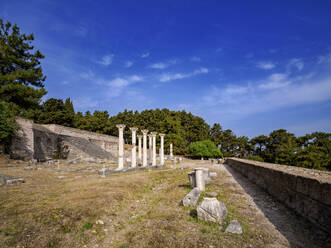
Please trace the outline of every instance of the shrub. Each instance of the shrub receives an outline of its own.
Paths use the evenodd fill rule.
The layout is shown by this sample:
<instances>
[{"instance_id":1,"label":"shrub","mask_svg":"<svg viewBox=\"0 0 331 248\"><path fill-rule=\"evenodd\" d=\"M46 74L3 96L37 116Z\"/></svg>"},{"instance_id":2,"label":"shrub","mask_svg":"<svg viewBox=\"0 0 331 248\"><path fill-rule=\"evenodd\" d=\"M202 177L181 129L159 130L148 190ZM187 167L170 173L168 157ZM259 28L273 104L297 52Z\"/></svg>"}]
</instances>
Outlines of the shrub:
<instances>
[{"instance_id":1,"label":"shrub","mask_svg":"<svg viewBox=\"0 0 331 248\"><path fill-rule=\"evenodd\" d=\"M217 158L222 157L222 153L221 152L212 141L208 140L203 140L205 141L199 141L191 143L189 147L189 153L194 157L198 157L213 158Z\"/></svg>"}]
</instances>

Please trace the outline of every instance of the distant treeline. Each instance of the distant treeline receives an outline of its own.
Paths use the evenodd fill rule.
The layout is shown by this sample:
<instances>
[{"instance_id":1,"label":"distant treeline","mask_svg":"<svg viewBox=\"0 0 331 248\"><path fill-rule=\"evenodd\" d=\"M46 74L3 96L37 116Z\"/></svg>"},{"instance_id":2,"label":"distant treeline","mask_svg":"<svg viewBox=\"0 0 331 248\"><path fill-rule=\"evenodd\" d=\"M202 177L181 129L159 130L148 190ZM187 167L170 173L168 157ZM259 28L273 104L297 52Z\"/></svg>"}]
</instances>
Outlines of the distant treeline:
<instances>
[{"instance_id":1,"label":"distant treeline","mask_svg":"<svg viewBox=\"0 0 331 248\"><path fill-rule=\"evenodd\" d=\"M0 144L8 146L17 127L15 123L16 115L31 119L38 123L45 124L57 124L110 135L117 135L116 124L124 124L128 127L135 127L166 134L165 139L165 151L169 153L169 144L174 143L174 154L186 154L190 152L194 156L233 156L275 163L285 164L310 168L331 170L331 133L316 132L299 138L283 129L273 131L269 136L261 135L250 140L244 136L237 137L230 129L223 130L220 124L216 123L211 127L202 118L183 111L171 111L167 109L146 110L139 112L126 110L111 117L107 111L96 111L92 114L88 111L84 113L79 112L75 113L73 105L69 98L65 100L51 98L41 104L41 99L47 92L44 85L46 77L43 73L40 61L45 56L31 44L34 39L33 34L28 35L20 33L19 27L9 22L5 23L0 18ZM131 143L131 134L128 128L123 132L127 143ZM219 153L211 142L222 151Z\"/></svg>"},{"instance_id":2,"label":"distant treeline","mask_svg":"<svg viewBox=\"0 0 331 248\"><path fill-rule=\"evenodd\" d=\"M261 161L291 165L309 168L322 169L331 169L331 133L317 132L299 137L282 129L276 130L270 133L269 136L261 135L251 139L244 136L237 136L229 129L223 130L220 124L216 123L211 127L207 124L203 118L194 115L185 111L173 111L166 109L145 110L140 112L125 110L111 117L107 111L96 111L92 114L88 111L84 113L79 112L75 113L72 102L67 98L64 103L61 99L51 98L40 105L38 109L31 110L26 113L25 117L32 119L36 122L43 124L52 123L110 135L118 136L118 131L115 124L125 124L127 127L124 133L124 138L127 143L131 143L131 133L129 128L134 126L140 128L167 134L165 138L165 146L166 152L169 152L169 144L174 143L174 153L177 154L189 155L188 147L193 142L205 140L212 140L224 156L233 156Z\"/></svg>"}]
</instances>

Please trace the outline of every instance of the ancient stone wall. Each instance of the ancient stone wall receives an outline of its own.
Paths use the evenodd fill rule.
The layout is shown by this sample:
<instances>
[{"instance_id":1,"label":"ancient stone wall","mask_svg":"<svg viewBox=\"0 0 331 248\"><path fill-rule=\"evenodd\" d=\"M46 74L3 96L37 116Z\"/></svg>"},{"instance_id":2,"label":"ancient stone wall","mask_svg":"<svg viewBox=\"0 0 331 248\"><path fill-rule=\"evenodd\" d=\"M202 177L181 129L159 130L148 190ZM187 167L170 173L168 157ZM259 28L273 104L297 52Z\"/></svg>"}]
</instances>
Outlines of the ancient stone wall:
<instances>
[{"instance_id":1,"label":"ancient stone wall","mask_svg":"<svg viewBox=\"0 0 331 248\"><path fill-rule=\"evenodd\" d=\"M331 191L331 173L320 171L296 167L266 163L234 158L227 158L225 163L235 170L239 172L253 182L268 192L277 199L282 202L287 206L293 209L298 213L328 232L331 233L331 199L330 195Z\"/></svg>"},{"instance_id":2,"label":"ancient stone wall","mask_svg":"<svg viewBox=\"0 0 331 248\"><path fill-rule=\"evenodd\" d=\"M10 154L12 158L26 160L35 159L39 161L44 161L55 158L72 159L76 157L91 157L103 159L109 159L117 157L118 149L118 138L112 136L90 132L53 124L49 125L42 125L36 124L29 120L19 118L16 120L20 127L13 139L10 149Z\"/></svg>"}]
</instances>

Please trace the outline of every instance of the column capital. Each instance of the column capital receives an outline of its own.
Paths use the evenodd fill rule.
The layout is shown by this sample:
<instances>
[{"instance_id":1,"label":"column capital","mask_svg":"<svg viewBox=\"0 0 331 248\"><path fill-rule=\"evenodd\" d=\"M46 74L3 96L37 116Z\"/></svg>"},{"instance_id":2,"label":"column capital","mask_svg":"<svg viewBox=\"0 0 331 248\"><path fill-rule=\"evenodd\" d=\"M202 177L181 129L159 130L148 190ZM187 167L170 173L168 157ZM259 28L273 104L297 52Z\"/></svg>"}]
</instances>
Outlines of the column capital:
<instances>
[{"instance_id":1,"label":"column capital","mask_svg":"<svg viewBox=\"0 0 331 248\"><path fill-rule=\"evenodd\" d=\"M122 124L118 124L115 126L119 129L123 129L127 126L123 124Z\"/></svg>"},{"instance_id":2,"label":"column capital","mask_svg":"<svg viewBox=\"0 0 331 248\"><path fill-rule=\"evenodd\" d=\"M133 132L135 132L139 129L136 127L131 127L129 129Z\"/></svg>"},{"instance_id":3,"label":"column capital","mask_svg":"<svg viewBox=\"0 0 331 248\"><path fill-rule=\"evenodd\" d=\"M158 132L151 132L151 136L154 137L156 137L157 133Z\"/></svg>"},{"instance_id":4,"label":"column capital","mask_svg":"<svg viewBox=\"0 0 331 248\"><path fill-rule=\"evenodd\" d=\"M149 138L152 138L153 136L151 133L147 135Z\"/></svg>"},{"instance_id":5,"label":"column capital","mask_svg":"<svg viewBox=\"0 0 331 248\"><path fill-rule=\"evenodd\" d=\"M143 136L144 135L137 135L138 139L141 139Z\"/></svg>"},{"instance_id":6,"label":"column capital","mask_svg":"<svg viewBox=\"0 0 331 248\"><path fill-rule=\"evenodd\" d=\"M166 135L161 133L159 135L160 137L164 137Z\"/></svg>"},{"instance_id":7,"label":"column capital","mask_svg":"<svg viewBox=\"0 0 331 248\"><path fill-rule=\"evenodd\" d=\"M149 130L145 129L144 129L140 131L144 134L142 135L147 135L147 134Z\"/></svg>"}]
</instances>

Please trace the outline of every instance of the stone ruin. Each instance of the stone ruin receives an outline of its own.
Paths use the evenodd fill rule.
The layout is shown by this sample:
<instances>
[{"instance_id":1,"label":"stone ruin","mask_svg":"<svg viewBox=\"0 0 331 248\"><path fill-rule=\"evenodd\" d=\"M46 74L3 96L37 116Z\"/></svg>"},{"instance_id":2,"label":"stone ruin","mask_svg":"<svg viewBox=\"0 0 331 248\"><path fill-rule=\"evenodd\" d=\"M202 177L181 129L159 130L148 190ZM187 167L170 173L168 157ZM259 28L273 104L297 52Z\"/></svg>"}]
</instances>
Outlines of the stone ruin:
<instances>
[{"instance_id":1,"label":"stone ruin","mask_svg":"<svg viewBox=\"0 0 331 248\"><path fill-rule=\"evenodd\" d=\"M118 138L116 137L67 127L54 124L44 125L37 124L32 121L21 118L18 118L17 121L19 128L11 143L10 152L10 158L27 161L34 160L40 162L56 159L63 159L74 160L78 158L114 160L117 156Z\"/></svg>"}]
</instances>

